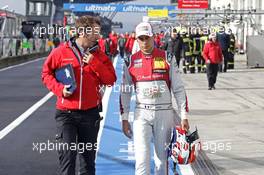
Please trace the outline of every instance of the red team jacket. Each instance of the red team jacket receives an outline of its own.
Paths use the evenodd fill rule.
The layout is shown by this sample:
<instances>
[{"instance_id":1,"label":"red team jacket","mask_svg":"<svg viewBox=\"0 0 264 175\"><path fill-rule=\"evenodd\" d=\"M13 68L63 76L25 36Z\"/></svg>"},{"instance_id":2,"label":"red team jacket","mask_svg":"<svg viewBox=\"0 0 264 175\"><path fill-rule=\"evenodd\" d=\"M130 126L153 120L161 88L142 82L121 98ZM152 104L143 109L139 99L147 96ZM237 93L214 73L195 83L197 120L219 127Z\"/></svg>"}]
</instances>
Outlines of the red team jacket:
<instances>
[{"instance_id":1,"label":"red team jacket","mask_svg":"<svg viewBox=\"0 0 264 175\"><path fill-rule=\"evenodd\" d=\"M100 38L98 41L98 46L99 44L100 49L104 54L105 52L105 39L104 38Z\"/></svg>"},{"instance_id":2,"label":"red team jacket","mask_svg":"<svg viewBox=\"0 0 264 175\"><path fill-rule=\"evenodd\" d=\"M210 60L211 63L214 64L218 64L222 62L223 60L221 47L219 43L217 42L213 43L215 42L210 41L206 43L203 50L203 56L205 60L205 61Z\"/></svg>"},{"instance_id":3,"label":"red team jacket","mask_svg":"<svg viewBox=\"0 0 264 175\"><path fill-rule=\"evenodd\" d=\"M130 37L129 37L126 43L125 47L127 52L130 53L132 52L134 41L137 39Z\"/></svg>"},{"instance_id":4,"label":"red team jacket","mask_svg":"<svg viewBox=\"0 0 264 175\"><path fill-rule=\"evenodd\" d=\"M74 46L70 40L63 45L53 50L47 58L43 66L42 75L42 80L45 86L57 96L56 108L62 110L84 110L88 109L93 108L101 104L101 95L99 91L101 85L113 85L116 80L115 70L114 69L112 63L108 57L104 53L98 49L93 55L94 57L89 64L83 64L78 58L75 54L72 49ZM55 79L54 74L55 70L69 63L73 65L74 71L77 87L73 94L68 97L63 97L63 91L64 85L60 83ZM80 58L82 58L80 52L76 51Z\"/></svg>"},{"instance_id":5,"label":"red team jacket","mask_svg":"<svg viewBox=\"0 0 264 175\"><path fill-rule=\"evenodd\" d=\"M118 38L117 35L114 35L110 34L109 37L111 40L112 41L110 47L110 51L111 55L116 55L117 53Z\"/></svg>"}]
</instances>

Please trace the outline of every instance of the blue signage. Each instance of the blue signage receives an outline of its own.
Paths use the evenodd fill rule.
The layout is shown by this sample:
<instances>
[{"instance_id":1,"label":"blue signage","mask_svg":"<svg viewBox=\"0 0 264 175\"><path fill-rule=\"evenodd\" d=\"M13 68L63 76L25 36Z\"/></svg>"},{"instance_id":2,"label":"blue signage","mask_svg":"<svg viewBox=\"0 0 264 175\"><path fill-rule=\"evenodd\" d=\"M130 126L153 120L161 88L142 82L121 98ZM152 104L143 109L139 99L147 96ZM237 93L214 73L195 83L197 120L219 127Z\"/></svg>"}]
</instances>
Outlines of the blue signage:
<instances>
[{"instance_id":1,"label":"blue signage","mask_svg":"<svg viewBox=\"0 0 264 175\"><path fill-rule=\"evenodd\" d=\"M149 10L158 9L168 9L168 11L174 11L177 9L176 6L171 6L173 5L168 6L158 5L140 5L122 4L98 4L80 3L64 3L64 4L63 8L66 10L71 10L74 12L117 12L122 12L141 13L145 13Z\"/></svg>"}]
</instances>

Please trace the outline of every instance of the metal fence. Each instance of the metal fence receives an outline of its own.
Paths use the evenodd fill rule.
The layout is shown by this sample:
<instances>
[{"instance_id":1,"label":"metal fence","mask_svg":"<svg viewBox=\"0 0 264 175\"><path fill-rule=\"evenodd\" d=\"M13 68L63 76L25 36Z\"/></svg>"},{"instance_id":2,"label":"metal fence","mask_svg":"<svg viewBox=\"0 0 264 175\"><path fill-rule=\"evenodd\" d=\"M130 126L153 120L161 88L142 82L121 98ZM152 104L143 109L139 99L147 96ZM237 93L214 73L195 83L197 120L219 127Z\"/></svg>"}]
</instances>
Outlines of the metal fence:
<instances>
[{"instance_id":1,"label":"metal fence","mask_svg":"<svg viewBox=\"0 0 264 175\"><path fill-rule=\"evenodd\" d=\"M44 53L50 51L53 47L53 42L48 39L39 39L41 38L33 39L24 39L8 38L4 38L0 40L0 58L10 57L13 56L18 56L36 53Z\"/></svg>"}]
</instances>

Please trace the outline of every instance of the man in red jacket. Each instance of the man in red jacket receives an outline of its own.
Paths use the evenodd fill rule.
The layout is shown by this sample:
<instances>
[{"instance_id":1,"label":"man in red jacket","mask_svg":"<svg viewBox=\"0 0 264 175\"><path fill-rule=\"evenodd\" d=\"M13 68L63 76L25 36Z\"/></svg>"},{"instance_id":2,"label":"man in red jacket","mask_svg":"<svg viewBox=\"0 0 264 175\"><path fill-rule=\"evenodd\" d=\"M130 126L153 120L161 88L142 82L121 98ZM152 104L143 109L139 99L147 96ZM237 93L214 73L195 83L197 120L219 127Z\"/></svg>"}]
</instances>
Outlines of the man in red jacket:
<instances>
[{"instance_id":1,"label":"man in red jacket","mask_svg":"<svg viewBox=\"0 0 264 175\"><path fill-rule=\"evenodd\" d=\"M97 136L99 129L99 124L101 118L99 114L100 110L101 102L100 86L107 85L113 85L116 80L116 77L114 69L110 60L103 52L98 49L91 53L86 50L95 45L100 36L100 23L99 19L91 16L83 16L76 20L77 37L71 39L63 45L53 50L44 63L42 73L42 80L48 89L54 93L57 97L56 109L57 109L55 117L57 128L56 140L60 145L58 149L60 165L60 175L75 175L75 166L77 151L79 154L80 162L79 175L95 175L95 159L97 147ZM77 87L72 93L68 90L69 86L58 82L54 75L55 70L70 63L73 66ZM75 147L76 149L71 149Z\"/></svg>"},{"instance_id":2,"label":"man in red jacket","mask_svg":"<svg viewBox=\"0 0 264 175\"><path fill-rule=\"evenodd\" d=\"M208 87L209 85L208 90L210 90L215 89L215 85L217 77L218 70L218 66L223 60L222 52L220 44L217 41L215 32L209 35L209 42L206 43L203 50L203 59L204 57L206 64L207 62L207 69Z\"/></svg>"},{"instance_id":3,"label":"man in red jacket","mask_svg":"<svg viewBox=\"0 0 264 175\"><path fill-rule=\"evenodd\" d=\"M135 36L135 32L132 32L131 35L127 41L125 47L127 53L127 57L131 57L130 56L132 52L133 46L136 39Z\"/></svg>"},{"instance_id":4,"label":"man in red jacket","mask_svg":"<svg viewBox=\"0 0 264 175\"><path fill-rule=\"evenodd\" d=\"M109 35L110 41L111 39L110 52L113 58L116 56L117 52L118 41L118 37L115 31L111 31L113 32Z\"/></svg>"},{"instance_id":5,"label":"man in red jacket","mask_svg":"<svg viewBox=\"0 0 264 175\"><path fill-rule=\"evenodd\" d=\"M104 40L103 35L101 35L98 41L98 44L101 51L105 53L105 38Z\"/></svg>"}]
</instances>

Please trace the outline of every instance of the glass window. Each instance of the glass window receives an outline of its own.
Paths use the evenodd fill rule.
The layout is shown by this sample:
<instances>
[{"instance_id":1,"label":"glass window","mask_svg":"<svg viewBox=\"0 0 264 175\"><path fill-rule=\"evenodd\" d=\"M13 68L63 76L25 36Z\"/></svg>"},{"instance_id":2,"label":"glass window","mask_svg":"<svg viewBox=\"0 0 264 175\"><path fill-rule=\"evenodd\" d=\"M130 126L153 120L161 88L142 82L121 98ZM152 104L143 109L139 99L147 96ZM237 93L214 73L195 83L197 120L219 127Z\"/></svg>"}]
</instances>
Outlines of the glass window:
<instances>
[{"instance_id":1,"label":"glass window","mask_svg":"<svg viewBox=\"0 0 264 175\"><path fill-rule=\"evenodd\" d=\"M51 3L47 2L46 1L46 5L45 8L46 6L45 10L45 14L46 16L50 15L50 11L52 7L51 8Z\"/></svg>"},{"instance_id":2,"label":"glass window","mask_svg":"<svg viewBox=\"0 0 264 175\"><path fill-rule=\"evenodd\" d=\"M8 29L10 29L10 23L7 17L6 20L6 21L4 26L2 27L4 27L3 32L6 37L7 35L8 37L9 33Z\"/></svg>"},{"instance_id":3,"label":"glass window","mask_svg":"<svg viewBox=\"0 0 264 175\"><path fill-rule=\"evenodd\" d=\"M27 15L36 15L37 14L36 9L36 4L33 2L29 2L29 14Z\"/></svg>"},{"instance_id":4,"label":"glass window","mask_svg":"<svg viewBox=\"0 0 264 175\"><path fill-rule=\"evenodd\" d=\"M37 16L40 16L45 15L45 3L39 2L36 3L36 8Z\"/></svg>"},{"instance_id":5,"label":"glass window","mask_svg":"<svg viewBox=\"0 0 264 175\"><path fill-rule=\"evenodd\" d=\"M5 35L10 37L15 36L15 19L13 18L7 18L4 30L4 33Z\"/></svg>"},{"instance_id":6,"label":"glass window","mask_svg":"<svg viewBox=\"0 0 264 175\"><path fill-rule=\"evenodd\" d=\"M38 16L48 16L50 13L51 4L47 2L29 2L29 15Z\"/></svg>"},{"instance_id":7,"label":"glass window","mask_svg":"<svg viewBox=\"0 0 264 175\"><path fill-rule=\"evenodd\" d=\"M0 33L2 31L2 27L4 22L4 18L0 18Z\"/></svg>"},{"instance_id":8,"label":"glass window","mask_svg":"<svg viewBox=\"0 0 264 175\"><path fill-rule=\"evenodd\" d=\"M16 34L16 20L12 18L11 20L12 26L11 31L12 29L12 34L11 32L12 36L15 36Z\"/></svg>"},{"instance_id":9,"label":"glass window","mask_svg":"<svg viewBox=\"0 0 264 175\"><path fill-rule=\"evenodd\" d=\"M19 33L20 27L21 25L21 21L20 23L21 19L22 18L18 17L16 19L16 26L15 31L17 36Z\"/></svg>"}]
</instances>

